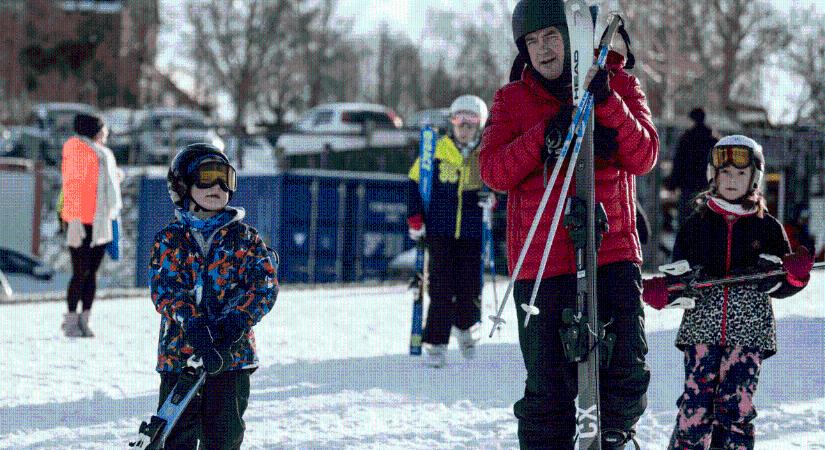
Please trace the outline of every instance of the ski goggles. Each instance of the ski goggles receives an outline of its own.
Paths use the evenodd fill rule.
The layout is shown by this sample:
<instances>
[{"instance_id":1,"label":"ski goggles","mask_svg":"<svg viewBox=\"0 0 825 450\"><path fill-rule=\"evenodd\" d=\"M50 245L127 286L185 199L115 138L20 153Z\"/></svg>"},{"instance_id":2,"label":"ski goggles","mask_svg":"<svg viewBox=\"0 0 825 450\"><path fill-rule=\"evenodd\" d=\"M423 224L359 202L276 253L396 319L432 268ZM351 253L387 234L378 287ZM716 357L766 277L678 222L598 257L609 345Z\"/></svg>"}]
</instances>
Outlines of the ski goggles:
<instances>
[{"instance_id":1,"label":"ski goggles","mask_svg":"<svg viewBox=\"0 0 825 450\"><path fill-rule=\"evenodd\" d=\"M236 170L228 164L218 161L207 161L199 164L193 175L193 184L199 188L204 189L219 184L221 188L228 192L235 192L237 185Z\"/></svg>"},{"instance_id":2,"label":"ski goggles","mask_svg":"<svg viewBox=\"0 0 825 450\"><path fill-rule=\"evenodd\" d=\"M458 112L450 117L450 121L454 126L459 127L463 126L476 127L480 126L480 119L478 115L471 113L462 112Z\"/></svg>"},{"instance_id":3,"label":"ski goggles","mask_svg":"<svg viewBox=\"0 0 825 450\"><path fill-rule=\"evenodd\" d=\"M711 164L714 168L719 169L725 166L730 165L738 169L744 169L753 164L753 150L747 147L735 146L728 146L724 147L714 147L711 151Z\"/></svg>"}]
</instances>

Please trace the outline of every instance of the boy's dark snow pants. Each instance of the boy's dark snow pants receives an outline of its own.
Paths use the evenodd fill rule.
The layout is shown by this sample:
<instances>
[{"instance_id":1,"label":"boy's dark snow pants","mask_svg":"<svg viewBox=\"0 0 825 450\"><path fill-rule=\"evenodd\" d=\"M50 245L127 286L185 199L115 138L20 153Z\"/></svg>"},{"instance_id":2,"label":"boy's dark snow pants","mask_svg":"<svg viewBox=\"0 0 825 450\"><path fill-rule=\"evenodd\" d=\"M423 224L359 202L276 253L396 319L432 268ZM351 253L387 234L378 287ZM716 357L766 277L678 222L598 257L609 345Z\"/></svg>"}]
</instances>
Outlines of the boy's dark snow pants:
<instances>
[{"instance_id":1,"label":"boy's dark snow pants","mask_svg":"<svg viewBox=\"0 0 825 450\"><path fill-rule=\"evenodd\" d=\"M245 430L245 424L242 417L247 407L250 390L250 375L253 370L223 371L215 376L208 376L199 393L191 401L166 441L164 449L194 450L198 449L221 450L240 450ZM164 372L161 377L159 409L177 382L178 374ZM201 444L198 448L198 439Z\"/></svg>"},{"instance_id":2,"label":"boy's dark snow pants","mask_svg":"<svg viewBox=\"0 0 825 450\"><path fill-rule=\"evenodd\" d=\"M451 237L434 236L426 238L430 256L429 265L429 287L428 292L430 300L425 328L423 332L423 342L430 344L448 344L450 336L452 325L462 330L468 329L480 320L481 266L481 239L455 239Z\"/></svg>"}]
</instances>

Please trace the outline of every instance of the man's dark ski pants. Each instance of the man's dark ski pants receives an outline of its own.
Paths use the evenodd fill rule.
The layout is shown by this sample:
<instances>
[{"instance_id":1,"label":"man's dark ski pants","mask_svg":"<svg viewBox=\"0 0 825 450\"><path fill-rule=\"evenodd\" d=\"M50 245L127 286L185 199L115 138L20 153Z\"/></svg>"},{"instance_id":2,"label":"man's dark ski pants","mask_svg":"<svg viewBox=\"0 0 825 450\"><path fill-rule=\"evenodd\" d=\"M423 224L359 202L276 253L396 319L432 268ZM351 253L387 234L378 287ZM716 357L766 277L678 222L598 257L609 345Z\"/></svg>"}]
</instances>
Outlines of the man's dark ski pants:
<instances>
[{"instance_id":1,"label":"man's dark ski pants","mask_svg":"<svg viewBox=\"0 0 825 450\"><path fill-rule=\"evenodd\" d=\"M577 366L565 358L559 332L562 326L562 313L565 308L575 308L576 279L573 274L543 279L535 305L540 309L540 314L531 318L528 328L523 327L525 313L519 305L529 302L533 281L516 281L514 292L515 306L517 308L520 346L528 374L524 397L515 404L514 412L519 421L518 430L519 443L522 449L573 449L576 421L575 399L577 391ZM630 262L618 262L600 267L598 273L599 319L606 323L612 320L606 331L617 335L610 366L600 368L601 429L630 430L647 407L646 394L651 374L645 362L647 345L644 333L644 314L641 301L641 274L638 266Z\"/></svg>"}]
</instances>

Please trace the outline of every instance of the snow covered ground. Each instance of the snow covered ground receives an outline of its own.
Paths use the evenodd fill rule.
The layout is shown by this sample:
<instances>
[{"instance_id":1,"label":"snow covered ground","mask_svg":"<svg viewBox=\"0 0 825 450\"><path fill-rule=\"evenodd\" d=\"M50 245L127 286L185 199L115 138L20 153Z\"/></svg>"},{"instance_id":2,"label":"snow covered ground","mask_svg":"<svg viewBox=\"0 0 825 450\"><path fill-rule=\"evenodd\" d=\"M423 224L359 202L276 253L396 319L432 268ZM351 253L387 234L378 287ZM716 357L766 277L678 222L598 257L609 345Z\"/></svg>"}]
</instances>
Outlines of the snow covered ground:
<instances>
[{"instance_id":1,"label":"snow covered ground","mask_svg":"<svg viewBox=\"0 0 825 450\"><path fill-rule=\"evenodd\" d=\"M508 324L501 333L488 340L489 323L485 323L485 332L477 359L463 362L453 342L446 369L423 368L418 358L407 356L410 321L410 293L401 285L372 287L322 288L295 291L284 285L274 311L256 327L261 366L253 377L244 448L387 448L410 449L453 448L517 448L516 425L511 406L521 396L525 374L518 347L513 302L504 310ZM147 297L98 301L93 310L92 326L98 336L93 339L66 338L59 332L63 303L0 304L0 369L0 449L122 449L142 421L149 418L156 407L159 378L153 370L159 318ZM765 363L757 395L757 449L825 449L825 277L821 275L796 297L774 302L778 319L779 353ZM637 426L643 449L664 449L675 417L675 401L683 385L681 355L673 344L681 312L646 310L652 374L648 411ZM485 294L485 318L493 307L489 282ZM505 282L499 279L499 295Z\"/></svg>"}]
</instances>

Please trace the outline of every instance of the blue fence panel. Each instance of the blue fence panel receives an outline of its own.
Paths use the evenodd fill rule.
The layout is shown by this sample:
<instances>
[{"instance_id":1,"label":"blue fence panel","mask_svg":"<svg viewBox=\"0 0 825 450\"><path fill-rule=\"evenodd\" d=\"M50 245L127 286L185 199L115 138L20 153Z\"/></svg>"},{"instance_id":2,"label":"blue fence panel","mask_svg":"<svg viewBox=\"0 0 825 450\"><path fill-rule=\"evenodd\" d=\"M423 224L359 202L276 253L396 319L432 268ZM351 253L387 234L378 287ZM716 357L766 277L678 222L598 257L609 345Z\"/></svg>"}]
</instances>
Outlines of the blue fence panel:
<instances>
[{"instance_id":1,"label":"blue fence panel","mask_svg":"<svg viewBox=\"0 0 825 450\"><path fill-rule=\"evenodd\" d=\"M238 183L238 190L229 204L246 209L245 221L255 227L268 246L277 250L281 258L278 281L302 283L354 281L386 278L388 261L412 245L406 236L406 218L405 177L379 174L359 174L323 171L295 171L276 175L240 175ZM140 181L139 222L136 255L136 285L148 285L148 261L154 235L173 219L174 208L168 196L165 178L149 176Z\"/></svg>"},{"instance_id":2,"label":"blue fence panel","mask_svg":"<svg viewBox=\"0 0 825 450\"><path fill-rule=\"evenodd\" d=\"M136 261L135 283L137 287L147 287L149 283L149 273L148 269L150 254L156 233L158 232L173 220L175 207L171 201L167 188L166 178L154 177L143 177L140 183L140 193L138 197L139 206L138 213L138 228L135 257Z\"/></svg>"},{"instance_id":3,"label":"blue fence panel","mask_svg":"<svg viewBox=\"0 0 825 450\"><path fill-rule=\"evenodd\" d=\"M357 227L355 243L355 281L386 279L389 260L412 246L412 241L408 240L406 219L407 211L406 186L407 181L405 177L392 177L394 178L354 180L357 199Z\"/></svg>"}]
</instances>

